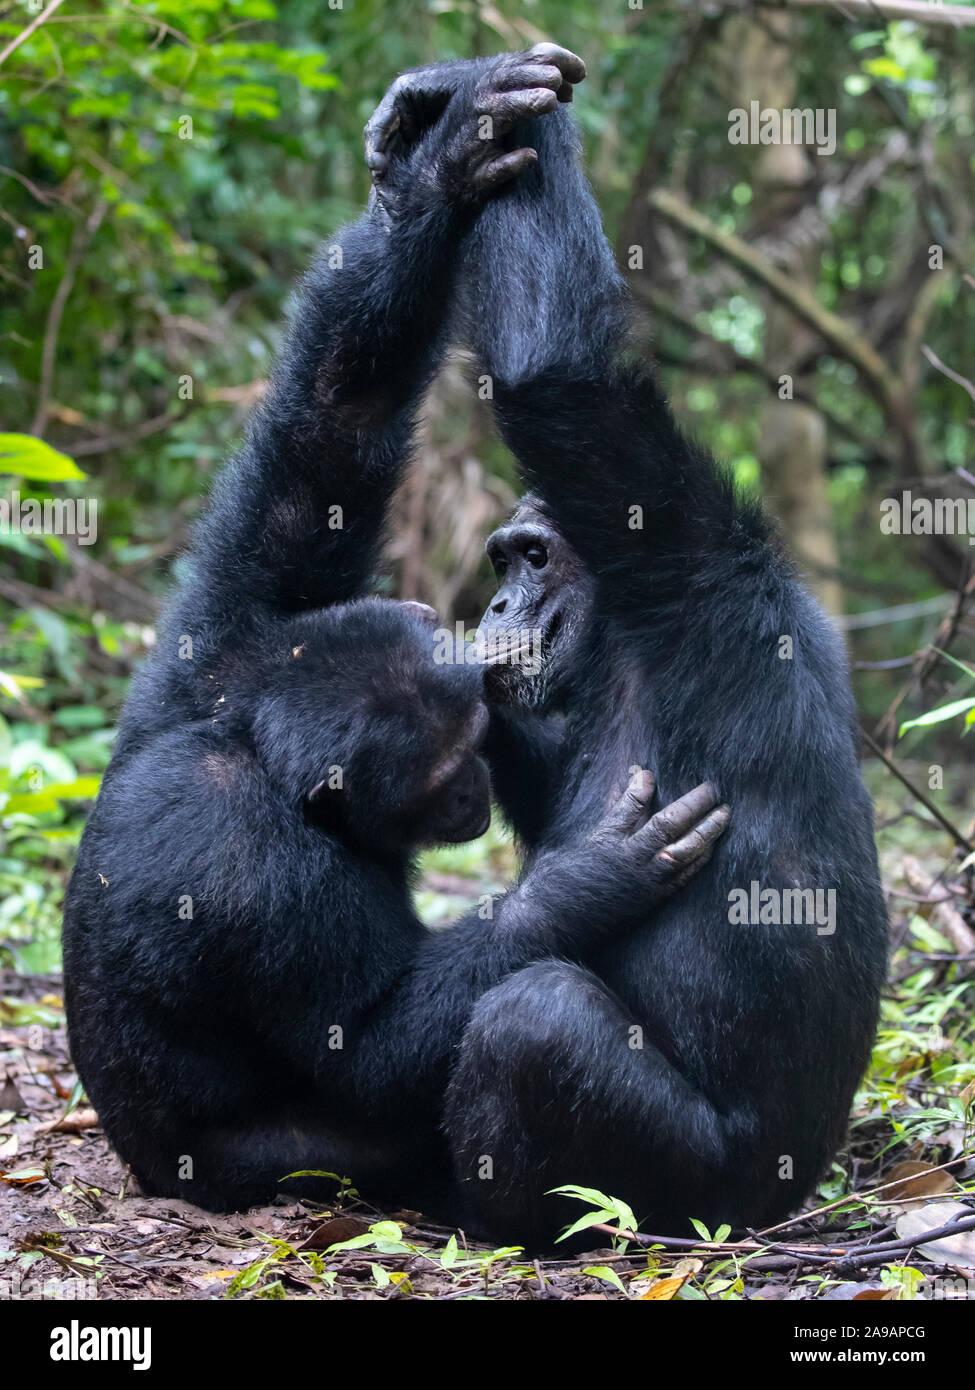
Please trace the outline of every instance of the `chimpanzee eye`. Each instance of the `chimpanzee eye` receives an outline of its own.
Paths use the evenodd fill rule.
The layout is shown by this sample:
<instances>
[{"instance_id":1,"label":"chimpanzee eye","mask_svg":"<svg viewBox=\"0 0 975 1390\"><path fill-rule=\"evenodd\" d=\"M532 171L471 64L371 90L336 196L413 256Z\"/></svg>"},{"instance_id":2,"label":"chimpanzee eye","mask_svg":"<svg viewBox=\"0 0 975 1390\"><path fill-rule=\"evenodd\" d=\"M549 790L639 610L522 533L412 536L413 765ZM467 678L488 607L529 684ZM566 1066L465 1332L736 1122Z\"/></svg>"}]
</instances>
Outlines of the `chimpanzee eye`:
<instances>
[{"instance_id":1,"label":"chimpanzee eye","mask_svg":"<svg viewBox=\"0 0 975 1390\"><path fill-rule=\"evenodd\" d=\"M543 546L539 544L532 544L525 550L525 558L532 567L539 569L544 567L548 560L548 556L547 552Z\"/></svg>"},{"instance_id":2,"label":"chimpanzee eye","mask_svg":"<svg viewBox=\"0 0 975 1390\"><path fill-rule=\"evenodd\" d=\"M502 579L507 570L509 562L506 559L499 555L492 560L494 571L497 578Z\"/></svg>"}]
</instances>

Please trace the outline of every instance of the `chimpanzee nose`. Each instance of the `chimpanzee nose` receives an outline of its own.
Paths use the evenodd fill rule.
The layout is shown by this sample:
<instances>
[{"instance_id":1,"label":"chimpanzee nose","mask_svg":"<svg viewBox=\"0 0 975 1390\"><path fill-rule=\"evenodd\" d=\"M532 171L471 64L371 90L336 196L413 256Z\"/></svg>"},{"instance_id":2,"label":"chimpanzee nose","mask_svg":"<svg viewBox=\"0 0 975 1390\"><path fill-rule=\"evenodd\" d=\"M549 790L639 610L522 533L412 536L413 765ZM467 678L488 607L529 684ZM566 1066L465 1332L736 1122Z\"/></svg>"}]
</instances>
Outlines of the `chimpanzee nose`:
<instances>
[{"instance_id":1,"label":"chimpanzee nose","mask_svg":"<svg viewBox=\"0 0 975 1390\"><path fill-rule=\"evenodd\" d=\"M500 615L506 610L507 604L507 599L502 599L492 604L490 610L493 614Z\"/></svg>"}]
</instances>

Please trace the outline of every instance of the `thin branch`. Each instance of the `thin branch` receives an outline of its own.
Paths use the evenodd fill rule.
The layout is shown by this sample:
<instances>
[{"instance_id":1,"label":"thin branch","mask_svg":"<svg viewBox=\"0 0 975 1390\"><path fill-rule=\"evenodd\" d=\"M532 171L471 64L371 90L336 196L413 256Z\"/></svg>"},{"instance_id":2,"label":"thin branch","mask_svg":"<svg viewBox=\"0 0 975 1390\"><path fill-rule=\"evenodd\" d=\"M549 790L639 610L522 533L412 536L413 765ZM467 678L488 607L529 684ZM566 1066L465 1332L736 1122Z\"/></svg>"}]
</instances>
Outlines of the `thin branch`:
<instances>
[{"instance_id":1,"label":"thin branch","mask_svg":"<svg viewBox=\"0 0 975 1390\"><path fill-rule=\"evenodd\" d=\"M64 0L51 0L46 8L15 37L0 54L0 65L23 43L60 7Z\"/></svg>"},{"instance_id":2,"label":"thin branch","mask_svg":"<svg viewBox=\"0 0 975 1390\"><path fill-rule=\"evenodd\" d=\"M964 389L975 402L975 385L969 380L945 365L927 345L922 345L921 351L927 360L940 372L950 380Z\"/></svg>"},{"instance_id":3,"label":"thin branch","mask_svg":"<svg viewBox=\"0 0 975 1390\"><path fill-rule=\"evenodd\" d=\"M905 463L916 466L918 449L913 421L905 403L903 384L871 344L845 321L819 303L813 294L794 278L779 269L753 247L734 234L722 231L710 220L668 190L656 189L649 194L648 203L659 214L680 227L700 237L741 270L773 293L778 299L815 330L838 353L856 366L891 421L903 435Z\"/></svg>"},{"instance_id":4,"label":"thin branch","mask_svg":"<svg viewBox=\"0 0 975 1390\"><path fill-rule=\"evenodd\" d=\"M861 736L872 751L951 836L955 842L969 853L975 853L975 843L965 837L927 796L907 776L893 760L884 751L866 730L861 730Z\"/></svg>"},{"instance_id":5,"label":"thin branch","mask_svg":"<svg viewBox=\"0 0 975 1390\"><path fill-rule=\"evenodd\" d=\"M781 9L816 8L831 8L848 17L861 16L875 20L881 18L890 21L910 21L958 28L975 26L975 7L949 4L942 5L926 0L787 0L784 4L769 0L758 0L760 7Z\"/></svg>"},{"instance_id":6,"label":"thin branch","mask_svg":"<svg viewBox=\"0 0 975 1390\"><path fill-rule=\"evenodd\" d=\"M36 199L46 206L50 206L54 200L54 196L46 192L21 173L4 165L0 165L0 174L15 178Z\"/></svg>"},{"instance_id":7,"label":"thin branch","mask_svg":"<svg viewBox=\"0 0 975 1390\"><path fill-rule=\"evenodd\" d=\"M724 357L730 369L755 375L777 393L781 385L779 373L757 358L747 356L736 349L733 344L718 339L699 326L693 318L656 290L631 274L628 282L636 297L647 305L655 315L664 317ZM822 406L812 393L797 385L794 390L794 399L804 402L817 411L835 431L854 443L866 458L876 458L890 463L891 457L882 440L868 440L851 425Z\"/></svg>"},{"instance_id":8,"label":"thin branch","mask_svg":"<svg viewBox=\"0 0 975 1390\"><path fill-rule=\"evenodd\" d=\"M955 594L951 610L941 622L932 643L922 648L916 655L915 668L911 676L895 697L883 718L876 728L876 738L886 740L891 748L895 740L897 712L913 689L923 690L926 681L941 659L939 652L948 650L966 613L966 605L975 594L975 572Z\"/></svg>"},{"instance_id":9,"label":"thin branch","mask_svg":"<svg viewBox=\"0 0 975 1390\"><path fill-rule=\"evenodd\" d=\"M37 409L30 432L40 438L47 422L54 376L58 336L64 310L79 266L107 211L108 203L100 200L95 206L84 225L75 229L62 279L59 283L50 307L45 328Z\"/></svg>"},{"instance_id":10,"label":"thin branch","mask_svg":"<svg viewBox=\"0 0 975 1390\"><path fill-rule=\"evenodd\" d=\"M186 411L177 411L150 418L124 431L119 431L94 438L77 442L67 446L72 457L88 456L126 447L137 441L169 428L184 418Z\"/></svg>"}]
</instances>

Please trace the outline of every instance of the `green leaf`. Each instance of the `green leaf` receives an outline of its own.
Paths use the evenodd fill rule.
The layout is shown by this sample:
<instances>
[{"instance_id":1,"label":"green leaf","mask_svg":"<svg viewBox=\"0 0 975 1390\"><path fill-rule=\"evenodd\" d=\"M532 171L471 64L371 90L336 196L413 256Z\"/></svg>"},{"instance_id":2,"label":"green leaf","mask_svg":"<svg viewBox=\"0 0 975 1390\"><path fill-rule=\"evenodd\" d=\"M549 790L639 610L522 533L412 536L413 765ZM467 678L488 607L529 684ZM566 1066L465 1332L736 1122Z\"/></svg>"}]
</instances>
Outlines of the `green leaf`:
<instances>
[{"instance_id":1,"label":"green leaf","mask_svg":"<svg viewBox=\"0 0 975 1390\"><path fill-rule=\"evenodd\" d=\"M932 710L917 718L903 723L899 729L899 737L903 736L907 730L918 727L927 727L947 721L959 715L975 709L975 698L969 698L950 703L937 709Z\"/></svg>"},{"instance_id":2,"label":"green leaf","mask_svg":"<svg viewBox=\"0 0 975 1390\"><path fill-rule=\"evenodd\" d=\"M588 1275L599 1278L617 1287L620 1291L625 1293L625 1288L616 1272L611 1268L607 1266L590 1266L583 1268L582 1273Z\"/></svg>"},{"instance_id":3,"label":"green leaf","mask_svg":"<svg viewBox=\"0 0 975 1390\"><path fill-rule=\"evenodd\" d=\"M906 76L904 68L890 57L876 57L862 61L861 67L865 72L878 77L886 77L896 82L902 82Z\"/></svg>"},{"instance_id":4,"label":"green leaf","mask_svg":"<svg viewBox=\"0 0 975 1390\"><path fill-rule=\"evenodd\" d=\"M69 782L53 783L34 792L12 794L0 808L0 814L7 816L19 813L35 814L56 810L61 800L86 800L96 798L101 778L96 775L77 777Z\"/></svg>"},{"instance_id":5,"label":"green leaf","mask_svg":"<svg viewBox=\"0 0 975 1390\"><path fill-rule=\"evenodd\" d=\"M608 1210L594 1211L583 1216L569 1227L556 1239L557 1244L577 1233L598 1224L603 1224L613 1219L613 1213Z\"/></svg>"},{"instance_id":6,"label":"green leaf","mask_svg":"<svg viewBox=\"0 0 975 1390\"><path fill-rule=\"evenodd\" d=\"M82 479L86 476L68 456L59 452L41 440L29 435L13 433L0 433L0 472L37 481L61 481Z\"/></svg>"},{"instance_id":7,"label":"green leaf","mask_svg":"<svg viewBox=\"0 0 975 1390\"><path fill-rule=\"evenodd\" d=\"M0 796L4 793L9 781L10 758L12 747L12 742L9 727L5 720L0 715Z\"/></svg>"}]
</instances>

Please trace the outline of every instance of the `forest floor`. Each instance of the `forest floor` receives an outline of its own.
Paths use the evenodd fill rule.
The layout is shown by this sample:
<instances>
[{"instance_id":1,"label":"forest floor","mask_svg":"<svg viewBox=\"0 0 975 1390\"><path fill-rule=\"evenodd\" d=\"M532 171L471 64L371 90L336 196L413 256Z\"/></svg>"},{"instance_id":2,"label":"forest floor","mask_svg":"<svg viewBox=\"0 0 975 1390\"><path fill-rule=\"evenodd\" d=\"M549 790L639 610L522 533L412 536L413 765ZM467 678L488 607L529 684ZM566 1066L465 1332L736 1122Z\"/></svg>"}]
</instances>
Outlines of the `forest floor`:
<instances>
[{"instance_id":1,"label":"forest floor","mask_svg":"<svg viewBox=\"0 0 975 1390\"><path fill-rule=\"evenodd\" d=\"M0 967L0 1298L212 1299L779 1300L928 1297L945 1286L975 1298L975 1230L963 1230L945 1243L925 1238L950 1222L975 1225L975 1157L968 1109L975 1095L975 1053L970 992L975 960L961 949L975 922L971 902L955 895L956 915L948 920L929 882L946 874L943 837L919 841L918 828L895 811L884 818L880 844L885 883L905 882L919 902L890 901L895 945L890 988L874 1063L858 1098L847 1149L803 1214L775 1229L717 1243L704 1238L647 1246L612 1237L620 1222L607 1212L588 1254L533 1260L517 1249L496 1250L426 1222L418 1212L379 1213L354 1200L333 1209L290 1199L235 1215L212 1215L181 1201L145 1197L109 1146L79 1090L67 1050L60 975L20 974ZM503 849L493 844L471 879L471 861L429 862L419 897L433 917L506 873ZM872 1198L869 1192L896 1177L902 1185Z\"/></svg>"}]
</instances>

